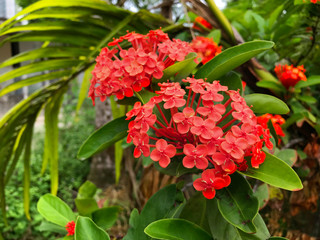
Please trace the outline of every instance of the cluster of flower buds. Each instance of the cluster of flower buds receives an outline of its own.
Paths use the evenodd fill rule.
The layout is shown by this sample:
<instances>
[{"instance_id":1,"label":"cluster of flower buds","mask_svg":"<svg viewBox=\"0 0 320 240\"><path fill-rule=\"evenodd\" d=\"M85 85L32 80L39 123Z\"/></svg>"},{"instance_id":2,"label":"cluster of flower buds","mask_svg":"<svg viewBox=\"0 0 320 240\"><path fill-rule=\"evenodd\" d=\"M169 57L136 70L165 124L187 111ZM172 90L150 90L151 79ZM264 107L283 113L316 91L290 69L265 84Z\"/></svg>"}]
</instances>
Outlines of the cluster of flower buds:
<instances>
[{"instance_id":1,"label":"cluster of flower buds","mask_svg":"<svg viewBox=\"0 0 320 240\"><path fill-rule=\"evenodd\" d=\"M96 97L103 101L109 96L114 95L119 99L126 97L132 97L134 91L138 92L144 87L149 87L151 82L152 78L159 79L163 76L163 70L177 61L181 61L185 59L186 55L193 51L189 43L176 39L170 40L167 34L159 30L152 30L146 35L144 35L129 31L126 35L112 41L107 45L115 48L111 49L107 47L103 48L100 54L96 59L97 64L92 72L91 87L90 85L89 95L94 103ZM128 42L133 46L127 49L122 49L120 45L124 40Z\"/></svg>"},{"instance_id":2,"label":"cluster of flower buds","mask_svg":"<svg viewBox=\"0 0 320 240\"><path fill-rule=\"evenodd\" d=\"M196 52L201 59L202 64L204 64L211 60L213 58L220 53L221 53L221 50L222 46L218 46L212 39L205 37L198 36L191 42L190 46L193 48L194 52Z\"/></svg>"},{"instance_id":3,"label":"cluster of flower buds","mask_svg":"<svg viewBox=\"0 0 320 240\"><path fill-rule=\"evenodd\" d=\"M129 126L127 142L135 144L134 157L140 157L143 153L145 157L149 156L154 161L158 162L161 167L165 168L173 161L182 161L183 166L188 169L195 168L203 171L202 176L194 182L195 189L202 192L205 197L211 200L215 195L215 190L228 186L231 180L229 175L238 170L243 171L247 169L247 160L252 167L258 168L265 158L265 154L262 150L263 145L270 149L274 148L271 142L269 129L265 129L257 122L257 118L238 91L229 90L217 81L209 83L202 79L188 78L182 80L186 88L181 87L180 83L159 83L160 90L155 92L159 94L143 105L137 101L132 109L127 114L127 120L131 120Z\"/></svg>"},{"instance_id":4,"label":"cluster of flower buds","mask_svg":"<svg viewBox=\"0 0 320 240\"><path fill-rule=\"evenodd\" d=\"M277 65L274 70L277 76L284 87L288 89L291 87L293 87L300 81L306 81L307 79L304 73L305 73L306 70L305 70L303 65L297 67L285 65Z\"/></svg>"}]
</instances>

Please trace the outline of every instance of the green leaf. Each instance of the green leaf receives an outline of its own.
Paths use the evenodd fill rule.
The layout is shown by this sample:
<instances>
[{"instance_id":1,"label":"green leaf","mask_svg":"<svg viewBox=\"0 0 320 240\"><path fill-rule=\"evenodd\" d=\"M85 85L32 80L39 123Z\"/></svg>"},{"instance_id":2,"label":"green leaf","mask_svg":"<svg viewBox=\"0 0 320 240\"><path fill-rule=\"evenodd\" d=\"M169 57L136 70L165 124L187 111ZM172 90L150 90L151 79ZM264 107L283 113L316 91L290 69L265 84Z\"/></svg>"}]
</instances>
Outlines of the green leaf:
<instances>
[{"instance_id":1,"label":"green leaf","mask_svg":"<svg viewBox=\"0 0 320 240\"><path fill-rule=\"evenodd\" d=\"M224 75L228 72L244 63L249 60L253 57L260 53L273 47L274 43L269 41L252 41L233 47L227 49L222 52L200 68L196 73L195 78L207 78L209 82L215 80Z\"/></svg>"},{"instance_id":2,"label":"green leaf","mask_svg":"<svg viewBox=\"0 0 320 240\"><path fill-rule=\"evenodd\" d=\"M151 223L160 219L167 218L169 213L178 205L176 199L176 195L179 194L180 190L177 190L176 185L172 184L163 188L153 195L148 201L139 215L136 209L131 214L129 222L130 226L127 235L122 239L125 240L137 239L142 240L149 240L148 236L144 233L144 229Z\"/></svg>"},{"instance_id":3,"label":"green leaf","mask_svg":"<svg viewBox=\"0 0 320 240\"><path fill-rule=\"evenodd\" d=\"M79 199L75 199L75 204L80 215L85 216L90 216L92 212L97 211L95 210L99 209L99 208L95 199L91 198L83 198Z\"/></svg>"},{"instance_id":4,"label":"green leaf","mask_svg":"<svg viewBox=\"0 0 320 240\"><path fill-rule=\"evenodd\" d=\"M307 78L307 81L299 81L294 87L295 89L299 89L302 88L316 85L320 84L320 75L313 75L315 76L311 76Z\"/></svg>"},{"instance_id":5,"label":"green leaf","mask_svg":"<svg viewBox=\"0 0 320 240\"><path fill-rule=\"evenodd\" d=\"M292 191L302 190L303 186L300 179L293 169L287 164L283 161L276 157L266 152L265 151L266 157L264 163L259 166L259 168L254 168L250 166L246 172L241 173L245 175L262 181L276 187Z\"/></svg>"},{"instance_id":6,"label":"green leaf","mask_svg":"<svg viewBox=\"0 0 320 240\"><path fill-rule=\"evenodd\" d=\"M255 233L256 229L253 223L253 220L258 213L259 203L258 199L253 195L253 192L249 184L246 180L242 175L238 173L234 173L231 177L231 184L226 188L217 191L218 207L223 217L231 224L245 232L250 233Z\"/></svg>"},{"instance_id":7,"label":"green leaf","mask_svg":"<svg viewBox=\"0 0 320 240\"><path fill-rule=\"evenodd\" d=\"M83 217L79 216L77 219L76 223L75 232L75 240L110 240L110 238L108 234L102 229L95 224L91 219L87 217Z\"/></svg>"},{"instance_id":8,"label":"green leaf","mask_svg":"<svg viewBox=\"0 0 320 240\"><path fill-rule=\"evenodd\" d=\"M58 181L59 176L58 162L59 156L58 150L59 140L59 131L58 124L59 120L58 118L60 109L62 104L64 94L68 88L63 88L48 101L45 108L45 139L43 159L42 169L41 171L43 174L49 162L50 164L50 170L51 188L51 192L53 195L57 195L59 180Z\"/></svg>"},{"instance_id":9,"label":"green leaf","mask_svg":"<svg viewBox=\"0 0 320 240\"><path fill-rule=\"evenodd\" d=\"M100 227L104 229L108 229L111 228L118 218L118 215L122 208L115 206L112 207L107 207L99 209L93 212L92 213L92 220Z\"/></svg>"},{"instance_id":10,"label":"green leaf","mask_svg":"<svg viewBox=\"0 0 320 240\"><path fill-rule=\"evenodd\" d=\"M162 173L172 176L174 176L178 177L183 175L187 173L199 173L199 169L195 168L196 167L189 169L184 167L182 163L181 156L179 156L174 158L176 159L170 162L170 163L166 168L162 168L159 164L158 162L154 162L154 165L156 169Z\"/></svg>"},{"instance_id":11,"label":"green leaf","mask_svg":"<svg viewBox=\"0 0 320 240\"><path fill-rule=\"evenodd\" d=\"M206 213L206 207L207 203L206 198L204 198L201 192L198 192L192 196L187 202L183 208L179 216L180 219L184 219L196 224L205 230L205 231L210 232L210 228L208 225L208 221Z\"/></svg>"},{"instance_id":12,"label":"green leaf","mask_svg":"<svg viewBox=\"0 0 320 240\"><path fill-rule=\"evenodd\" d=\"M44 232L53 232L58 233L62 235L66 235L67 233L67 232L65 228L65 227L60 226L46 221L42 221L39 227L39 231Z\"/></svg>"},{"instance_id":13,"label":"green leaf","mask_svg":"<svg viewBox=\"0 0 320 240\"><path fill-rule=\"evenodd\" d=\"M67 59L69 60L53 59L55 60L50 60L32 63L18 68L14 70L8 72L0 76L0 83L4 82L11 79L30 73L38 72L48 70L53 70L73 67L79 64L80 62L79 60Z\"/></svg>"},{"instance_id":14,"label":"green leaf","mask_svg":"<svg viewBox=\"0 0 320 240\"><path fill-rule=\"evenodd\" d=\"M210 32L207 36L207 38L209 38L213 39L214 42L218 44L220 43L221 35L221 30L217 29L214 29L214 30Z\"/></svg>"},{"instance_id":15,"label":"green leaf","mask_svg":"<svg viewBox=\"0 0 320 240\"><path fill-rule=\"evenodd\" d=\"M40 214L48 221L56 224L63 227L69 222L73 220L74 221L75 220L75 216L70 207L64 202L59 198L55 196L50 194L47 194L42 196L39 200L37 204L37 208Z\"/></svg>"},{"instance_id":16,"label":"green leaf","mask_svg":"<svg viewBox=\"0 0 320 240\"><path fill-rule=\"evenodd\" d=\"M219 78L220 84L228 87L229 90L236 90L234 91L240 90L240 94L242 94L243 90L242 80L241 79L240 75L235 72L231 71L225 75Z\"/></svg>"},{"instance_id":17,"label":"green leaf","mask_svg":"<svg viewBox=\"0 0 320 240\"><path fill-rule=\"evenodd\" d=\"M197 56L197 54L192 52L193 53L189 53L185 58L185 60L176 63L170 66L163 71L163 77L160 79L154 79L153 78L152 83L166 82L170 77L175 76L175 81L181 80L182 79L188 76L192 71L198 64L195 63L194 60Z\"/></svg>"},{"instance_id":18,"label":"green leaf","mask_svg":"<svg viewBox=\"0 0 320 240\"><path fill-rule=\"evenodd\" d=\"M287 91L285 87L279 82L263 80L259 81L255 84L259 87L266 88L274 91L278 94L285 93Z\"/></svg>"},{"instance_id":19,"label":"green leaf","mask_svg":"<svg viewBox=\"0 0 320 240\"><path fill-rule=\"evenodd\" d=\"M290 110L286 104L281 100L273 96L264 94L260 94L256 93L257 94L251 94L247 95L244 97L248 106L253 106L252 109L255 113L260 113L265 114L263 113L280 114L285 114L289 112Z\"/></svg>"},{"instance_id":20,"label":"green leaf","mask_svg":"<svg viewBox=\"0 0 320 240\"><path fill-rule=\"evenodd\" d=\"M257 233L253 234L249 234L244 232L227 222L221 214L218 208L218 204L216 198L211 200L207 200L207 213L209 224L213 238L217 240L257 240L268 239L270 235L266 226L262 218L259 214L255 217L254 222L255 228L256 226Z\"/></svg>"},{"instance_id":21,"label":"green leaf","mask_svg":"<svg viewBox=\"0 0 320 240\"><path fill-rule=\"evenodd\" d=\"M82 81L79 93L77 106L76 109L76 114L78 114L82 105L84 101L87 97L90 84L90 80L92 77L91 73L94 68L95 65L92 65L85 71L84 76L82 80Z\"/></svg>"},{"instance_id":22,"label":"green leaf","mask_svg":"<svg viewBox=\"0 0 320 240\"><path fill-rule=\"evenodd\" d=\"M113 120L102 127L89 136L87 140L83 144L80 148L77 157L82 160L86 159L103 150L104 150L119 140L123 138L127 135L128 123L125 119L127 117L122 117Z\"/></svg>"},{"instance_id":23,"label":"green leaf","mask_svg":"<svg viewBox=\"0 0 320 240\"><path fill-rule=\"evenodd\" d=\"M93 183L87 180L86 182L81 185L78 192L77 199L93 198L96 193L97 189L96 185Z\"/></svg>"},{"instance_id":24,"label":"green leaf","mask_svg":"<svg viewBox=\"0 0 320 240\"><path fill-rule=\"evenodd\" d=\"M197 239L206 240L212 240L211 236L205 231L201 228L195 224L186 220L182 219L163 219L154 222L148 225L144 230L146 234L153 238L159 239L172 240L193 240Z\"/></svg>"},{"instance_id":25,"label":"green leaf","mask_svg":"<svg viewBox=\"0 0 320 240\"><path fill-rule=\"evenodd\" d=\"M298 155L296 150L292 149L284 149L275 154L275 156L287 163L289 166L293 166L296 161L297 161Z\"/></svg>"},{"instance_id":26,"label":"green leaf","mask_svg":"<svg viewBox=\"0 0 320 240\"><path fill-rule=\"evenodd\" d=\"M268 200L269 200L269 194L268 185L265 183L264 183L260 185L254 193L254 195L259 201L259 209L261 209L266 205Z\"/></svg>"},{"instance_id":27,"label":"green leaf","mask_svg":"<svg viewBox=\"0 0 320 240\"><path fill-rule=\"evenodd\" d=\"M317 102L317 99L311 96L307 95L296 95L296 98L304 102L312 104Z\"/></svg>"},{"instance_id":28,"label":"green leaf","mask_svg":"<svg viewBox=\"0 0 320 240\"><path fill-rule=\"evenodd\" d=\"M35 84L41 82L49 80L57 79L62 77L67 76L71 73L71 70L61 70L63 71L59 71L51 72L46 74L42 74L24 79L13 83L7 86L6 86L0 90L0 97L8 93L24 87L27 86Z\"/></svg>"}]
</instances>

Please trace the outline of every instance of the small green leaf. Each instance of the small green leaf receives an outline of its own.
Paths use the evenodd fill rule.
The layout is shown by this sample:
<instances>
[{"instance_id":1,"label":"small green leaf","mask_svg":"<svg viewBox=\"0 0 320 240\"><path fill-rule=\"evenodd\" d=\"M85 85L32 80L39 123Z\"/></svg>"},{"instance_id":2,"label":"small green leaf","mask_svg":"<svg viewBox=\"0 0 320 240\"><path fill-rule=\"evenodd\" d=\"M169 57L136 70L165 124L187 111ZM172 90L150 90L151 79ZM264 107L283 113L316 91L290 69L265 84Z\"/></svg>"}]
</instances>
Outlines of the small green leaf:
<instances>
[{"instance_id":1,"label":"small green leaf","mask_svg":"<svg viewBox=\"0 0 320 240\"><path fill-rule=\"evenodd\" d=\"M220 84L228 87L229 90L236 90L234 91L240 90L240 94L242 94L243 90L242 80L241 79L240 75L233 71L230 71L225 75L219 78Z\"/></svg>"},{"instance_id":2,"label":"small green leaf","mask_svg":"<svg viewBox=\"0 0 320 240\"><path fill-rule=\"evenodd\" d=\"M67 233L66 228L52 223L51 222L43 221L42 221L40 226L39 227L39 231L44 232L53 232L58 233L62 235L66 235Z\"/></svg>"},{"instance_id":3,"label":"small green leaf","mask_svg":"<svg viewBox=\"0 0 320 240\"><path fill-rule=\"evenodd\" d=\"M299 89L302 88L316 85L320 84L320 75L314 75L309 77L308 76L307 81L299 81L294 87L295 89Z\"/></svg>"},{"instance_id":4,"label":"small green leaf","mask_svg":"<svg viewBox=\"0 0 320 240\"><path fill-rule=\"evenodd\" d=\"M254 196L258 198L259 202L259 209L262 209L267 203L269 199L269 194L268 185L265 183L264 183L260 185L254 193Z\"/></svg>"},{"instance_id":5,"label":"small green leaf","mask_svg":"<svg viewBox=\"0 0 320 240\"><path fill-rule=\"evenodd\" d=\"M83 198L79 199L75 199L75 204L80 215L85 216L90 216L92 212L97 211L95 210L99 209L99 208L95 199L91 198Z\"/></svg>"},{"instance_id":6,"label":"small green leaf","mask_svg":"<svg viewBox=\"0 0 320 240\"><path fill-rule=\"evenodd\" d=\"M296 150L292 149L284 149L275 154L275 156L287 163L289 166L293 166L296 161L297 161L298 155Z\"/></svg>"},{"instance_id":7,"label":"small green leaf","mask_svg":"<svg viewBox=\"0 0 320 240\"><path fill-rule=\"evenodd\" d=\"M312 104L317 102L317 99L311 96L307 95L298 95L295 97L300 100L307 103L311 103Z\"/></svg>"},{"instance_id":8,"label":"small green leaf","mask_svg":"<svg viewBox=\"0 0 320 240\"><path fill-rule=\"evenodd\" d=\"M93 183L87 180L86 182L81 185L78 192L77 199L93 198L96 193L97 189L96 185Z\"/></svg>"},{"instance_id":9,"label":"small green leaf","mask_svg":"<svg viewBox=\"0 0 320 240\"><path fill-rule=\"evenodd\" d=\"M266 156L264 163L259 166L259 168L254 168L250 166L246 172L241 173L245 175L262 181L276 187L288 190L295 191L299 190L303 188L303 186L300 179L293 169L286 163L275 156L265 152Z\"/></svg>"},{"instance_id":10,"label":"small green leaf","mask_svg":"<svg viewBox=\"0 0 320 240\"><path fill-rule=\"evenodd\" d=\"M253 195L253 192L249 184L246 180L242 175L238 173L234 173L231 177L231 184L226 188L217 191L218 207L223 217L231 224L245 232L250 233L255 233L256 229L253 223L253 220L258 213L259 203L258 199Z\"/></svg>"},{"instance_id":11,"label":"small green leaf","mask_svg":"<svg viewBox=\"0 0 320 240\"><path fill-rule=\"evenodd\" d=\"M284 93L287 91L285 87L279 82L263 80L258 82L255 84L259 87L265 88L275 91L277 94Z\"/></svg>"},{"instance_id":12,"label":"small green leaf","mask_svg":"<svg viewBox=\"0 0 320 240\"><path fill-rule=\"evenodd\" d=\"M113 226L113 225L116 221L118 219L118 215L121 210L121 208L116 206L112 207L107 207L99 209L93 212L92 213L92 218L95 223L100 227L104 229L108 229Z\"/></svg>"},{"instance_id":13,"label":"small green leaf","mask_svg":"<svg viewBox=\"0 0 320 240\"><path fill-rule=\"evenodd\" d=\"M210 61L201 67L196 73L195 78L206 78L210 81L215 80L224 75L228 72L244 63L249 60L253 57L260 53L273 47L274 43L269 41L252 41L233 47L229 48L223 51L218 55L216 56Z\"/></svg>"},{"instance_id":14,"label":"small green leaf","mask_svg":"<svg viewBox=\"0 0 320 240\"><path fill-rule=\"evenodd\" d=\"M213 39L214 42L218 44L219 44L221 37L221 30L217 29L216 29L212 31L207 35L207 38L209 38Z\"/></svg>"},{"instance_id":15,"label":"small green leaf","mask_svg":"<svg viewBox=\"0 0 320 240\"><path fill-rule=\"evenodd\" d=\"M79 216L76 222L75 233L75 240L110 240L110 238L108 234L102 229L95 224L91 219L87 217L83 217Z\"/></svg>"},{"instance_id":16,"label":"small green leaf","mask_svg":"<svg viewBox=\"0 0 320 240\"><path fill-rule=\"evenodd\" d=\"M257 94L251 94L247 95L244 97L246 101L248 106L253 106L252 109L255 113L260 113L265 114L263 113L280 114L285 114L289 112L290 110L286 104L281 100L273 96L264 94L260 94L256 93Z\"/></svg>"},{"instance_id":17,"label":"small green leaf","mask_svg":"<svg viewBox=\"0 0 320 240\"><path fill-rule=\"evenodd\" d=\"M86 159L103 150L104 150L119 140L123 138L127 135L128 123L125 119L127 117L122 117L113 120L102 127L89 136L87 140L83 144L80 148L77 157L82 160Z\"/></svg>"},{"instance_id":18,"label":"small green leaf","mask_svg":"<svg viewBox=\"0 0 320 240\"><path fill-rule=\"evenodd\" d=\"M211 236L205 231L201 228L195 224L186 220L182 219L163 219L154 222L148 225L144 230L146 234L153 238L159 239L172 240L193 240L197 239L206 240L212 240Z\"/></svg>"},{"instance_id":19,"label":"small green leaf","mask_svg":"<svg viewBox=\"0 0 320 240\"><path fill-rule=\"evenodd\" d=\"M56 224L63 227L69 222L73 220L74 221L75 220L75 216L70 207L64 202L59 198L51 194L46 194L40 198L37 204L37 208L40 214L48 221Z\"/></svg>"}]
</instances>

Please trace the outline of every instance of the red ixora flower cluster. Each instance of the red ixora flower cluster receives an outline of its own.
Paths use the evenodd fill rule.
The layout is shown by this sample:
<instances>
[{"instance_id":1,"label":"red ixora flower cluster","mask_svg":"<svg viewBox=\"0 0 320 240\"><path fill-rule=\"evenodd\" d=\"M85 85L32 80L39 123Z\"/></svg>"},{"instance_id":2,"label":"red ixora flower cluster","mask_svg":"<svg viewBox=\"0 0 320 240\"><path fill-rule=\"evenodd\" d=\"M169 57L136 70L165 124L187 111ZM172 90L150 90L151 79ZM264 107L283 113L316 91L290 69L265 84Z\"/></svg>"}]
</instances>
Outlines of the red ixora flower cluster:
<instances>
[{"instance_id":1,"label":"red ixora flower cluster","mask_svg":"<svg viewBox=\"0 0 320 240\"><path fill-rule=\"evenodd\" d=\"M313 3L317 3L319 1L320 3L320 0L310 0L312 4Z\"/></svg>"},{"instance_id":2,"label":"red ixora flower cluster","mask_svg":"<svg viewBox=\"0 0 320 240\"><path fill-rule=\"evenodd\" d=\"M282 116L278 115L273 115L268 113L263 115L257 118L258 122L264 129L268 129L268 121L270 120L272 124L277 135L283 137L285 136L285 134L282 129L281 126L282 125L285 123L285 119ZM281 139L279 139L279 144L281 141Z\"/></svg>"},{"instance_id":3,"label":"red ixora flower cluster","mask_svg":"<svg viewBox=\"0 0 320 240\"><path fill-rule=\"evenodd\" d=\"M204 19L203 17L197 16L195 19L194 23L192 28L197 30L201 31L204 29L202 28L207 29L211 29L213 28L211 24Z\"/></svg>"},{"instance_id":4,"label":"red ixora flower cluster","mask_svg":"<svg viewBox=\"0 0 320 240\"><path fill-rule=\"evenodd\" d=\"M205 37L197 36L191 43L190 45L202 60L200 61L204 64L211 60L214 57L218 54L222 52L221 51L222 46L218 46L212 39Z\"/></svg>"},{"instance_id":5,"label":"red ixora flower cluster","mask_svg":"<svg viewBox=\"0 0 320 240\"><path fill-rule=\"evenodd\" d=\"M238 91L229 90L217 81L210 83L206 82L202 79L188 78L181 81L187 84L188 95L179 83L159 83L160 91L155 92L159 94L143 105L137 101L132 109L127 114L127 120L134 118L129 124L127 142L135 144L134 157L139 157L143 154L146 158L149 154L152 160L158 162L161 167L165 168L173 161L181 161L181 159L172 157L178 156L182 157L182 163L185 168L196 168L203 171L202 176L193 183L196 190L201 191L206 198L210 199L215 196L215 189L220 189L229 185L231 180L229 175L238 170L243 171L247 169L247 160L243 157L250 157L252 167L258 168L265 158L265 153L261 150L264 143L269 149L273 148L270 138L270 132L257 123L257 118ZM226 93L226 100L222 93Z\"/></svg>"},{"instance_id":6,"label":"red ixora flower cluster","mask_svg":"<svg viewBox=\"0 0 320 240\"><path fill-rule=\"evenodd\" d=\"M282 85L288 89L291 87L293 87L300 81L306 81L307 79L304 73L305 73L306 70L305 70L303 65L297 67L285 65L280 65L280 64L276 66L274 70Z\"/></svg>"},{"instance_id":7,"label":"red ixora flower cluster","mask_svg":"<svg viewBox=\"0 0 320 240\"><path fill-rule=\"evenodd\" d=\"M109 96L114 95L119 99L133 96L133 91L139 92L144 87L150 86L152 78L159 79L163 76L163 70L177 61L182 61L188 53L192 52L192 49L187 42L176 39L170 40L167 34L159 30L152 30L146 35L144 35L129 31L126 35L112 41L107 45L115 48L111 49L107 47L103 48L100 54L96 59L97 64L92 72L91 87L90 85L89 95L94 103L96 97L100 97L100 101L104 101ZM132 47L126 50L121 48L120 43L126 41L131 43Z\"/></svg>"},{"instance_id":8,"label":"red ixora flower cluster","mask_svg":"<svg viewBox=\"0 0 320 240\"><path fill-rule=\"evenodd\" d=\"M75 222L73 221L71 221L67 223L66 226L65 226L68 233L67 236L71 236L75 234Z\"/></svg>"}]
</instances>

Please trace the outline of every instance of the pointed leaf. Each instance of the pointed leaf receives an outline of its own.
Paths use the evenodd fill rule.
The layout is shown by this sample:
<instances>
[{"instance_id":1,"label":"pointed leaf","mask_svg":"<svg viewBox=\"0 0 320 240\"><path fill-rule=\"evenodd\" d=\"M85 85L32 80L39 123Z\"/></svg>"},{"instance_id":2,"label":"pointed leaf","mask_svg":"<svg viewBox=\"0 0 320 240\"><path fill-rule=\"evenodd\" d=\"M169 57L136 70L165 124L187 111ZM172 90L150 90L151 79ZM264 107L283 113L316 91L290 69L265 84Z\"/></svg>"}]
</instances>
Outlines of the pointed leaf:
<instances>
[{"instance_id":1,"label":"pointed leaf","mask_svg":"<svg viewBox=\"0 0 320 240\"><path fill-rule=\"evenodd\" d=\"M259 168L254 168L250 166L246 172L242 172L242 174L258 179L273 186L284 189L292 191L302 190L303 186L300 179L294 170L286 163L275 156L265 152L266 156L264 163L259 166Z\"/></svg>"},{"instance_id":2,"label":"pointed leaf","mask_svg":"<svg viewBox=\"0 0 320 240\"><path fill-rule=\"evenodd\" d=\"M207 78L210 82L217 79L233 69L239 66L258 54L273 47L274 43L269 41L252 41L250 42L244 43L240 45L226 49L203 66L196 72L195 78Z\"/></svg>"},{"instance_id":3,"label":"pointed leaf","mask_svg":"<svg viewBox=\"0 0 320 240\"><path fill-rule=\"evenodd\" d=\"M113 120L94 132L94 133L90 135L80 148L77 157L82 160L86 159L90 157L99 152L104 150L119 140L123 138L127 135L128 121L124 119L127 117L121 117Z\"/></svg>"},{"instance_id":4,"label":"pointed leaf","mask_svg":"<svg viewBox=\"0 0 320 240\"><path fill-rule=\"evenodd\" d=\"M255 233L256 229L253 223L253 220L258 213L259 203L258 199L253 195L253 192L249 184L246 180L240 173L235 173L231 175L232 180L230 186L221 190L217 191L218 206L221 213L226 220L233 225L238 228L245 232L250 233Z\"/></svg>"},{"instance_id":5,"label":"pointed leaf","mask_svg":"<svg viewBox=\"0 0 320 240\"><path fill-rule=\"evenodd\" d=\"M211 236L205 231L201 228L195 224L186 220L182 219L163 219L154 222L148 225L144 230L146 234L153 238L159 239L172 240L192 240L196 239L207 240L212 240Z\"/></svg>"},{"instance_id":6,"label":"pointed leaf","mask_svg":"<svg viewBox=\"0 0 320 240\"><path fill-rule=\"evenodd\" d=\"M294 87L295 89L299 89L302 88L316 85L320 84L320 76L318 75L313 75L315 76L311 76L307 78L307 81L299 81Z\"/></svg>"},{"instance_id":7,"label":"pointed leaf","mask_svg":"<svg viewBox=\"0 0 320 240\"><path fill-rule=\"evenodd\" d=\"M110 238L108 234L102 229L95 224L91 219L87 217L83 217L79 216L76 222L75 233L75 240L110 240Z\"/></svg>"},{"instance_id":8,"label":"pointed leaf","mask_svg":"<svg viewBox=\"0 0 320 240\"><path fill-rule=\"evenodd\" d=\"M73 220L74 221L75 220L75 216L70 207L64 202L59 198L51 194L47 194L42 196L39 200L37 204L37 208L40 214L48 221L56 224L63 227L69 222Z\"/></svg>"},{"instance_id":9,"label":"pointed leaf","mask_svg":"<svg viewBox=\"0 0 320 240\"><path fill-rule=\"evenodd\" d=\"M118 218L118 215L121 210L121 208L116 206L112 207L107 207L99 209L93 212L92 213L92 218L95 223L100 227L104 229L108 229L111 228Z\"/></svg>"},{"instance_id":10,"label":"pointed leaf","mask_svg":"<svg viewBox=\"0 0 320 240\"><path fill-rule=\"evenodd\" d=\"M96 185L90 181L87 180L86 182L81 185L78 192L77 199L93 198L96 193L97 189Z\"/></svg>"},{"instance_id":11,"label":"pointed leaf","mask_svg":"<svg viewBox=\"0 0 320 240\"><path fill-rule=\"evenodd\" d=\"M94 65L91 65L85 72L82 80L81 87L79 92L78 101L76 109L76 114L78 114L82 105L84 101L87 97L88 96L88 92L90 85L90 79L92 78L92 74L91 73L94 68Z\"/></svg>"},{"instance_id":12,"label":"pointed leaf","mask_svg":"<svg viewBox=\"0 0 320 240\"><path fill-rule=\"evenodd\" d=\"M275 91L277 94L284 93L287 91L283 85L279 82L263 80L258 82L255 84L259 87L265 88Z\"/></svg>"},{"instance_id":13,"label":"pointed leaf","mask_svg":"<svg viewBox=\"0 0 320 240\"><path fill-rule=\"evenodd\" d=\"M262 184L258 187L254 193L254 195L259 201L259 209L262 209L267 203L269 199L269 192L268 185L265 183Z\"/></svg>"},{"instance_id":14,"label":"pointed leaf","mask_svg":"<svg viewBox=\"0 0 320 240\"><path fill-rule=\"evenodd\" d=\"M247 95L244 97L246 101L248 106L253 106L252 109L255 113L260 113L265 114L263 113L280 114L285 114L289 112L290 110L286 104L281 100L273 96L264 94L260 94L256 93L257 94L251 94Z\"/></svg>"}]
</instances>

